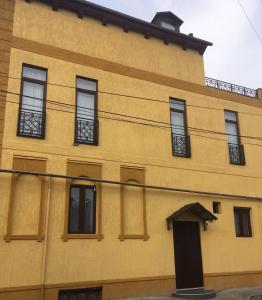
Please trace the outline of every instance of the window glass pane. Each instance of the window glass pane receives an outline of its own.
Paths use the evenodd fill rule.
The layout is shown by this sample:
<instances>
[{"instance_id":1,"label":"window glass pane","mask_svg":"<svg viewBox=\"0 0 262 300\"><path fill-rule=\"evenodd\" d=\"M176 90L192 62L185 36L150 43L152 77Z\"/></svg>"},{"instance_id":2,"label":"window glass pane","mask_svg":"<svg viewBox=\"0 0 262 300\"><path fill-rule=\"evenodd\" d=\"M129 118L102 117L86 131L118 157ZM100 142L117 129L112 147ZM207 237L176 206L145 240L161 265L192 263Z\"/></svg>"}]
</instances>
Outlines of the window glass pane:
<instances>
[{"instance_id":1,"label":"window glass pane","mask_svg":"<svg viewBox=\"0 0 262 300\"><path fill-rule=\"evenodd\" d=\"M236 113L234 112L225 111L225 119L228 120L233 121L237 121Z\"/></svg>"},{"instance_id":2,"label":"window glass pane","mask_svg":"<svg viewBox=\"0 0 262 300\"><path fill-rule=\"evenodd\" d=\"M25 77L37 80L46 81L46 71L35 68L29 67L23 67L23 77Z\"/></svg>"},{"instance_id":3,"label":"window glass pane","mask_svg":"<svg viewBox=\"0 0 262 300\"><path fill-rule=\"evenodd\" d=\"M86 119L93 120L95 115L95 97L96 96L88 94L79 92L77 94L77 118L82 118Z\"/></svg>"},{"instance_id":4,"label":"window glass pane","mask_svg":"<svg viewBox=\"0 0 262 300\"><path fill-rule=\"evenodd\" d=\"M80 201L80 188L76 187L72 187L71 190L70 208L69 227L69 232L72 233L77 233L79 230L79 219Z\"/></svg>"},{"instance_id":5,"label":"window glass pane","mask_svg":"<svg viewBox=\"0 0 262 300\"><path fill-rule=\"evenodd\" d=\"M249 211L247 210L243 210L242 213L242 221L243 235L246 236L250 236L249 218Z\"/></svg>"},{"instance_id":6,"label":"window glass pane","mask_svg":"<svg viewBox=\"0 0 262 300\"><path fill-rule=\"evenodd\" d=\"M173 25L166 22L163 22L162 20L161 25L162 27L167 29L175 31L173 30L175 30L175 26L173 26Z\"/></svg>"},{"instance_id":7,"label":"window glass pane","mask_svg":"<svg viewBox=\"0 0 262 300\"><path fill-rule=\"evenodd\" d=\"M184 117L184 114L179 112L171 111L171 120L172 132L179 135L185 135Z\"/></svg>"},{"instance_id":8,"label":"window glass pane","mask_svg":"<svg viewBox=\"0 0 262 300\"><path fill-rule=\"evenodd\" d=\"M90 233L94 232L94 217L95 219L94 212L94 200L95 202L94 195L94 190L89 188L86 188L84 191L84 232L88 233L92 232Z\"/></svg>"},{"instance_id":9,"label":"window glass pane","mask_svg":"<svg viewBox=\"0 0 262 300\"><path fill-rule=\"evenodd\" d=\"M171 99L170 102L170 107L171 109L175 109L184 111L185 104L184 101L177 100Z\"/></svg>"},{"instance_id":10,"label":"window glass pane","mask_svg":"<svg viewBox=\"0 0 262 300\"><path fill-rule=\"evenodd\" d=\"M235 225L236 235L239 236L241 235L241 226L240 221L241 223L241 219L239 215L239 211L237 210L234 211Z\"/></svg>"},{"instance_id":11,"label":"window glass pane","mask_svg":"<svg viewBox=\"0 0 262 300\"><path fill-rule=\"evenodd\" d=\"M44 86L42 85L29 82L27 82L25 81L23 85L23 95L24 95L22 99L22 109L32 110L35 111L40 111L40 113L43 109L43 108ZM25 97L28 96L30 97Z\"/></svg>"},{"instance_id":12,"label":"window glass pane","mask_svg":"<svg viewBox=\"0 0 262 300\"><path fill-rule=\"evenodd\" d=\"M97 89L97 83L94 81L89 80L80 78L77 78L77 88L84 89L92 91L96 91Z\"/></svg>"},{"instance_id":13,"label":"window glass pane","mask_svg":"<svg viewBox=\"0 0 262 300\"><path fill-rule=\"evenodd\" d=\"M226 131L228 135L227 134L228 143L234 144L238 144L238 138L237 125L233 123L230 123L226 122Z\"/></svg>"}]
</instances>

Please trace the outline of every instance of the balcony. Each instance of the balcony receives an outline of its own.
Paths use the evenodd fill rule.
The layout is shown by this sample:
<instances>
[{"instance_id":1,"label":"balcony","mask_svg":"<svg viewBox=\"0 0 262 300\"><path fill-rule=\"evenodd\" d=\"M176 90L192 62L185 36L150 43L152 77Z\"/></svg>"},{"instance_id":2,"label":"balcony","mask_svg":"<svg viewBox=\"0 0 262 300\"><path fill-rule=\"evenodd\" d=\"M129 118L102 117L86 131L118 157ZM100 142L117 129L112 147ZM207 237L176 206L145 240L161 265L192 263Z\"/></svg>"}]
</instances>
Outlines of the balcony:
<instances>
[{"instance_id":1,"label":"balcony","mask_svg":"<svg viewBox=\"0 0 262 300\"><path fill-rule=\"evenodd\" d=\"M239 144L230 144L229 142L228 147L229 151L229 155L230 163L232 164L241 165L245 165L245 160L244 149L243 145Z\"/></svg>"},{"instance_id":2,"label":"balcony","mask_svg":"<svg viewBox=\"0 0 262 300\"><path fill-rule=\"evenodd\" d=\"M205 84L206 86L218 89L225 91L234 93L250 97L254 98L258 98L258 95L257 90L252 89L244 87L229 83L214 79L206 77L205 78Z\"/></svg>"},{"instance_id":3,"label":"balcony","mask_svg":"<svg viewBox=\"0 0 262 300\"><path fill-rule=\"evenodd\" d=\"M19 115L18 126L17 135L22 136L40 138L44 138L45 132L45 113L43 112L25 109L21 108L19 111Z\"/></svg>"},{"instance_id":4,"label":"balcony","mask_svg":"<svg viewBox=\"0 0 262 300\"><path fill-rule=\"evenodd\" d=\"M97 145L98 143L98 129L99 125L98 120L92 120L80 118L76 118L75 138L75 144L82 144Z\"/></svg>"},{"instance_id":5,"label":"balcony","mask_svg":"<svg viewBox=\"0 0 262 300\"><path fill-rule=\"evenodd\" d=\"M190 137L185 135L180 135L173 133L172 134L173 153L174 156L189 157L191 157L191 150L190 141Z\"/></svg>"}]
</instances>

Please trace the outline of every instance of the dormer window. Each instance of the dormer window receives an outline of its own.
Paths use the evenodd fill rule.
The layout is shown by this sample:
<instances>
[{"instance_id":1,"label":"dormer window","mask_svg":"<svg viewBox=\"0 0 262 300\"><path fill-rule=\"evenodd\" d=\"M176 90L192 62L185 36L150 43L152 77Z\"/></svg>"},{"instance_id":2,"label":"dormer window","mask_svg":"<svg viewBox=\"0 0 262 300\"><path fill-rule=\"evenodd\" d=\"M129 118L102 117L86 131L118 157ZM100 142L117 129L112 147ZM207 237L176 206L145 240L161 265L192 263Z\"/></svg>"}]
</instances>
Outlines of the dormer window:
<instances>
[{"instance_id":1,"label":"dormer window","mask_svg":"<svg viewBox=\"0 0 262 300\"><path fill-rule=\"evenodd\" d=\"M160 23L161 27L162 27L169 30L175 31L176 30L175 26L166 22L162 21Z\"/></svg>"},{"instance_id":2,"label":"dormer window","mask_svg":"<svg viewBox=\"0 0 262 300\"><path fill-rule=\"evenodd\" d=\"M156 14L151 22L151 23L164 29L170 30L179 33L180 31L180 26L182 25L183 21L171 12L169 11L165 12L160 12L156 13Z\"/></svg>"}]
</instances>

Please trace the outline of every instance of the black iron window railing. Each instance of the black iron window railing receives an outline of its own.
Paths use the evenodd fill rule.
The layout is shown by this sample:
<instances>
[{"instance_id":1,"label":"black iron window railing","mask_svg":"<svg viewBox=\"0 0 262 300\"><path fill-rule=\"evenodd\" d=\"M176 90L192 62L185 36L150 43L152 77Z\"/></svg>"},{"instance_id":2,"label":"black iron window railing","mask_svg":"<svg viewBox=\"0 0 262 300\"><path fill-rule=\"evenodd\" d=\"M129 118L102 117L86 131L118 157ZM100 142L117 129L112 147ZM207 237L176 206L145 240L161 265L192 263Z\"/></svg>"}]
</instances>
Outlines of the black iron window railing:
<instances>
[{"instance_id":1,"label":"black iron window railing","mask_svg":"<svg viewBox=\"0 0 262 300\"><path fill-rule=\"evenodd\" d=\"M43 112L35 111L21 108L19 112L18 131L18 135L23 136L34 137L38 137L40 138L44 137L45 119L45 113Z\"/></svg>"},{"instance_id":2,"label":"black iron window railing","mask_svg":"<svg viewBox=\"0 0 262 300\"><path fill-rule=\"evenodd\" d=\"M172 133L173 149L173 155L178 156L186 157L190 157L191 156L190 137L191 136L185 135L178 135L174 133Z\"/></svg>"},{"instance_id":3,"label":"black iron window railing","mask_svg":"<svg viewBox=\"0 0 262 300\"><path fill-rule=\"evenodd\" d=\"M205 82L206 86L207 86L225 91L226 91L239 94L246 96L252 97L254 98L258 98L257 92L256 90L241 86L218 80L206 77L205 78Z\"/></svg>"},{"instance_id":4,"label":"black iron window railing","mask_svg":"<svg viewBox=\"0 0 262 300\"><path fill-rule=\"evenodd\" d=\"M245 160L244 149L243 145L239 144L234 144L228 143L229 155L231 165L232 164L244 165L245 164Z\"/></svg>"},{"instance_id":5,"label":"black iron window railing","mask_svg":"<svg viewBox=\"0 0 262 300\"><path fill-rule=\"evenodd\" d=\"M98 120L90 120L81 118L77 118L76 121L76 125L75 142L78 144L86 144L97 145L98 143L98 132L99 124Z\"/></svg>"},{"instance_id":6,"label":"black iron window railing","mask_svg":"<svg viewBox=\"0 0 262 300\"><path fill-rule=\"evenodd\" d=\"M39 67L23 64L22 74L21 89L21 94L20 99L18 120L17 133L18 136L23 136L37 138L45 138L45 126L46 114L45 110L47 78L47 70Z\"/></svg>"}]
</instances>

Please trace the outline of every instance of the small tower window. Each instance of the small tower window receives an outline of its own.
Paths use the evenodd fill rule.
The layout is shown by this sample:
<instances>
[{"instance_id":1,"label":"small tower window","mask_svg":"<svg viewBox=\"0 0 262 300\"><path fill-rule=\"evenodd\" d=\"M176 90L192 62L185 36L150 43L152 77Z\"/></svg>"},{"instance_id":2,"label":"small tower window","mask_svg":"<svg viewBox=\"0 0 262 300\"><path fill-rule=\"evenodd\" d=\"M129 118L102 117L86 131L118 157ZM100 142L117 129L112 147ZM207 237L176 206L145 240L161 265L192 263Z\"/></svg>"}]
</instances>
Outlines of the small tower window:
<instances>
[{"instance_id":1,"label":"small tower window","mask_svg":"<svg viewBox=\"0 0 262 300\"><path fill-rule=\"evenodd\" d=\"M166 29L168 29L174 31L176 30L175 26L166 22L162 21L161 22L160 24L162 25L160 26Z\"/></svg>"}]
</instances>

